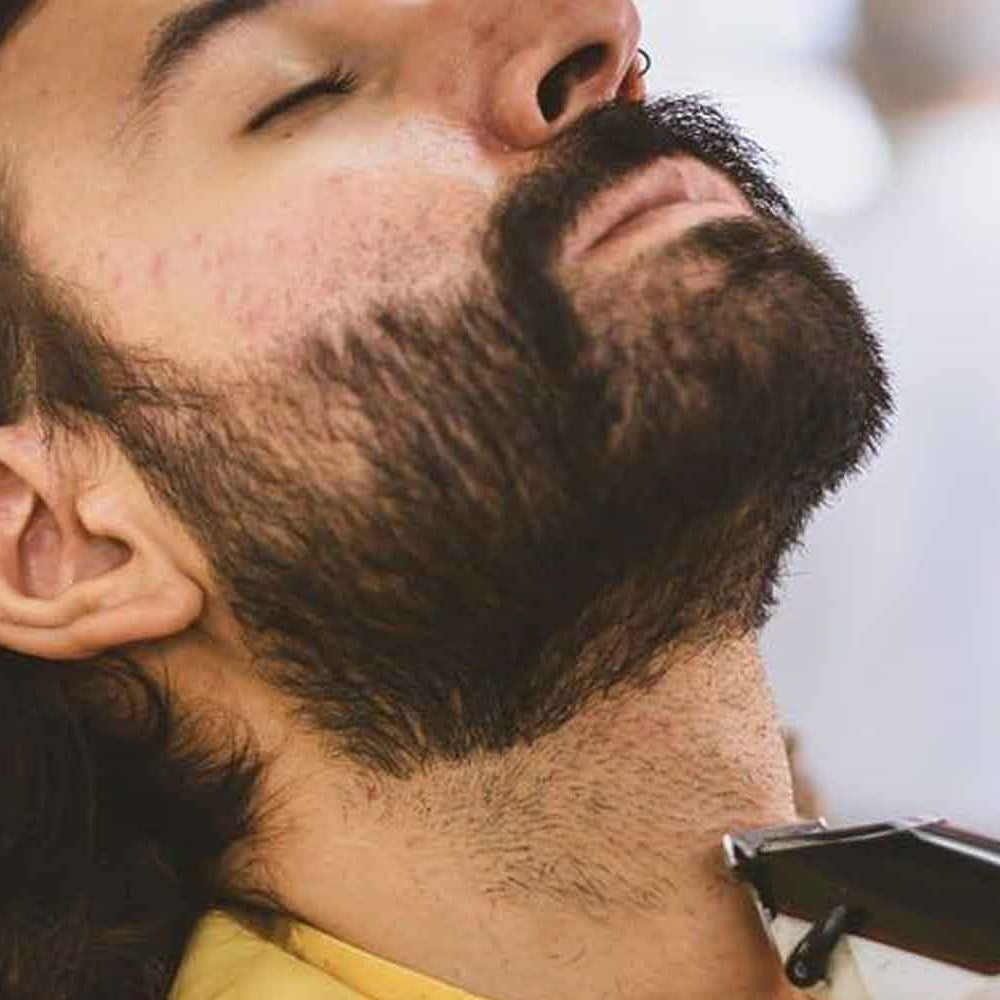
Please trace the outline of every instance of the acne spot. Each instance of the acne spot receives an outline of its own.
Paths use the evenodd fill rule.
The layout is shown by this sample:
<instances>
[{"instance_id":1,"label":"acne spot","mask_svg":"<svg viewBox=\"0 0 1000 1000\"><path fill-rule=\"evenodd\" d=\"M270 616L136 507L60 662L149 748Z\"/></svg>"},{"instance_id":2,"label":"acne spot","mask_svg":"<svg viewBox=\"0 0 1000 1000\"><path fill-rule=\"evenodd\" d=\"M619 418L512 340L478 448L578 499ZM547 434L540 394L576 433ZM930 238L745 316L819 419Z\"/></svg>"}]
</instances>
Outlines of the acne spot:
<instances>
[{"instance_id":1,"label":"acne spot","mask_svg":"<svg viewBox=\"0 0 1000 1000\"><path fill-rule=\"evenodd\" d=\"M158 287L162 287L166 268L166 258L164 253L161 251L155 254L150 266L150 276L152 280Z\"/></svg>"},{"instance_id":2,"label":"acne spot","mask_svg":"<svg viewBox=\"0 0 1000 1000\"><path fill-rule=\"evenodd\" d=\"M114 274L112 281L112 290L116 292L122 288L124 284L124 272L119 271Z\"/></svg>"},{"instance_id":3,"label":"acne spot","mask_svg":"<svg viewBox=\"0 0 1000 1000\"><path fill-rule=\"evenodd\" d=\"M437 88L439 100L446 102L452 100L457 96L459 89L459 85L457 76L450 74L443 78Z\"/></svg>"},{"instance_id":4,"label":"acne spot","mask_svg":"<svg viewBox=\"0 0 1000 1000\"><path fill-rule=\"evenodd\" d=\"M205 237L203 232L196 232L192 237L191 241L193 246L199 249L203 246Z\"/></svg>"},{"instance_id":5,"label":"acne spot","mask_svg":"<svg viewBox=\"0 0 1000 1000\"><path fill-rule=\"evenodd\" d=\"M491 20L474 29L473 40L476 47L486 47L492 44L498 34L499 28L499 23L495 20Z\"/></svg>"}]
</instances>

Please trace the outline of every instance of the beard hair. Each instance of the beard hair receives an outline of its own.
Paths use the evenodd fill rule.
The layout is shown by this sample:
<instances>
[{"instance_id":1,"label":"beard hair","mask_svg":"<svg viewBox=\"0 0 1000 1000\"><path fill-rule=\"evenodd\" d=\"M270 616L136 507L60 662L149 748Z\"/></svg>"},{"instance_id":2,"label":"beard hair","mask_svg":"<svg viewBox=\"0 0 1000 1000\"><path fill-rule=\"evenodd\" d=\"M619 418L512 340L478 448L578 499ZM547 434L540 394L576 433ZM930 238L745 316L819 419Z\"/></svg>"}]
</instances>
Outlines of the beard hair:
<instances>
[{"instance_id":1,"label":"beard hair","mask_svg":"<svg viewBox=\"0 0 1000 1000\"><path fill-rule=\"evenodd\" d=\"M387 303L345 333L316 327L295 338L296 349L212 382L174 362L131 371L132 386L155 374L157 398L170 401L168 412L138 395L112 423L117 437L154 491L201 541L262 677L288 693L335 753L375 772L405 779L435 760L457 761L533 743L575 718L597 699L640 693L662 676L671 646L738 636L762 626L773 608L782 557L799 538L811 512L872 454L890 411L886 374L864 313L850 287L798 233L784 200L755 164L753 149L712 110L690 101L602 108L567 133L495 210L484 244L482 270L449 299ZM712 223L634 261L630 272L572 290L554 274L562 239L591 198L658 156L691 152L733 177L758 211L755 219Z\"/></svg>"}]
</instances>

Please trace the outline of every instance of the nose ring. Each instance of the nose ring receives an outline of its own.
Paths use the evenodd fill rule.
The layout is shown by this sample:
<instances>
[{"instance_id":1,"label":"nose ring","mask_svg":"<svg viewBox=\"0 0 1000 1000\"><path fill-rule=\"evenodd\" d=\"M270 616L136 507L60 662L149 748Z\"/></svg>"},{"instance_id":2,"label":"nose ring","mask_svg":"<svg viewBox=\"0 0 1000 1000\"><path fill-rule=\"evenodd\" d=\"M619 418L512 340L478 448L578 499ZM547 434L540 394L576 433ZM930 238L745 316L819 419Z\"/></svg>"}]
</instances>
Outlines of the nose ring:
<instances>
[{"instance_id":1,"label":"nose ring","mask_svg":"<svg viewBox=\"0 0 1000 1000\"><path fill-rule=\"evenodd\" d=\"M639 48L638 51L638 56L642 64L638 72L640 78L645 77L650 71L653 62L652 58L646 50Z\"/></svg>"}]
</instances>

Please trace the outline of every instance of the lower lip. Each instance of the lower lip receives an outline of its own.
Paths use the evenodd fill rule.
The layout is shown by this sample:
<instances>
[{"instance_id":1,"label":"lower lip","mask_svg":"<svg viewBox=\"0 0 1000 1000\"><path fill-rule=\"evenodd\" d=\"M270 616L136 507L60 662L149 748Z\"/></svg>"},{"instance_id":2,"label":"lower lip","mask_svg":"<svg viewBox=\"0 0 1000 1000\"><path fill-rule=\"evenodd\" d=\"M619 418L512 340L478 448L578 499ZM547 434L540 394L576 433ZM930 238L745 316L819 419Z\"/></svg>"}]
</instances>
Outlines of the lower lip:
<instances>
[{"instance_id":1,"label":"lower lip","mask_svg":"<svg viewBox=\"0 0 1000 1000\"><path fill-rule=\"evenodd\" d=\"M750 209L727 201L715 201L693 202L689 201L654 207L645 211L610 230L589 248L588 255L604 253L626 242L653 243L660 245L683 235L694 227L715 221L751 217Z\"/></svg>"}]
</instances>

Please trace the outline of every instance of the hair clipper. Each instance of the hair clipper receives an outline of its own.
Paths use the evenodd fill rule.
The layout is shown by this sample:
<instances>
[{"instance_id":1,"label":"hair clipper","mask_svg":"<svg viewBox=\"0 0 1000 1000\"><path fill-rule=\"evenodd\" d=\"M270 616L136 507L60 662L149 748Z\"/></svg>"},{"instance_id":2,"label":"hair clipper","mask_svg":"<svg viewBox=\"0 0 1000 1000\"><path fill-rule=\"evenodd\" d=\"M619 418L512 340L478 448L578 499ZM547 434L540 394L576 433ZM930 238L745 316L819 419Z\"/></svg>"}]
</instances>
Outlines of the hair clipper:
<instances>
[{"instance_id":1,"label":"hair clipper","mask_svg":"<svg viewBox=\"0 0 1000 1000\"><path fill-rule=\"evenodd\" d=\"M815 1000L1000 1000L1000 842L959 828L939 819L921 818L829 830L824 820L800 825L728 834L723 846L728 867L747 884L790 982Z\"/></svg>"}]
</instances>

